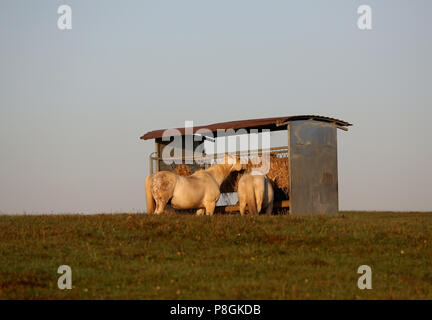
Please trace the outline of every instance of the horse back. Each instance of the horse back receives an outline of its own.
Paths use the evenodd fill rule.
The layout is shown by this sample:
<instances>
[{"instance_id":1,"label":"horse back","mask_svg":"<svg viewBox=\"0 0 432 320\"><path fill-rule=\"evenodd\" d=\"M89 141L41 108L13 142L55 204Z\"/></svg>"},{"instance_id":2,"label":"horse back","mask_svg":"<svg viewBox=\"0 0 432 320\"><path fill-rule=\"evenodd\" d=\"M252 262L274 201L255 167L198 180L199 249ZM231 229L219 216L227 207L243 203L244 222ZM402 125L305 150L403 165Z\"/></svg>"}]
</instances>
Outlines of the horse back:
<instances>
[{"instance_id":1,"label":"horse back","mask_svg":"<svg viewBox=\"0 0 432 320\"><path fill-rule=\"evenodd\" d=\"M219 187L211 176L205 173L202 173L189 176L178 176L177 182L171 202L174 207L181 209L186 209L202 207L207 201L218 201L220 194Z\"/></svg>"}]
</instances>

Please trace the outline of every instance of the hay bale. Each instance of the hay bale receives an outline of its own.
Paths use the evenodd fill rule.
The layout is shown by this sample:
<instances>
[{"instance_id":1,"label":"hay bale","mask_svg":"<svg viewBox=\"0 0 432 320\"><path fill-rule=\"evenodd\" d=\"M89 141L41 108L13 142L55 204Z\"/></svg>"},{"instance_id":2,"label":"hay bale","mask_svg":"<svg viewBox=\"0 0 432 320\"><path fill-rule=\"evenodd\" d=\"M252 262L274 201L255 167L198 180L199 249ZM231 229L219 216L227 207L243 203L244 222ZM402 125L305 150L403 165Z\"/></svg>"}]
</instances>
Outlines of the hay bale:
<instances>
[{"instance_id":1,"label":"hay bale","mask_svg":"<svg viewBox=\"0 0 432 320\"><path fill-rule=\"evenodd\" d=\"M280 157L272 156L270 163L270 169L267 175L269 179L273 184L275 195L275 199L279 200L288 199L289 197L290 184L289 171L289 165L287 157Z\"/></svg>"},{"instance_id":2,"label":"hay bale","mask_svg":"<svg viewBox=\"0 0 432 320\"><path fill-rule=\"evenodd\" d=\"M282 190L288 195L290 187L289 174L289 165L287 157L281 157L271 156L270 169L267 175L268 178L275 183L276 186Z\"/></svg>"},{"instance_id":3,"label":"hay bale","mask_svg":"<svg viewBox=\"0 0 432 320\"><path fill-rule=\"evenodd\" d=\"M179 164L175 167L174 172L175 173L181 176L188 176L192 174L192 170L187 165L183 164Z\"/></svg>"}]
</instances>

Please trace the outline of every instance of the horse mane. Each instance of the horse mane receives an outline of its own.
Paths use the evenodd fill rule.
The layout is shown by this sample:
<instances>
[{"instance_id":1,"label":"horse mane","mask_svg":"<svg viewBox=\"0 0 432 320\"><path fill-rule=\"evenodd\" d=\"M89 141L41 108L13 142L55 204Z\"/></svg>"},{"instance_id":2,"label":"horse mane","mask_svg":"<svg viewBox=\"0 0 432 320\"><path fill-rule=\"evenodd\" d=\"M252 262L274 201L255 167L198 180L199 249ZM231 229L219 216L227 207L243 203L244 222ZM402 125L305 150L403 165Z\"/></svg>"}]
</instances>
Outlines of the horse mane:
<instances>
[{"instance_id":1,"label":"horse mane","mask_svg":"<svg viewBox=\"0 0 432 320\"><path fill-rule=\"evenodd\" d=\"M214 178L217 183L219 187L223 182L229 175L231 173L232 167L234 165L226 164L214 164L214 165L206 169L198 171L199 172L205 172L209 174Z\"/></svg>"}]
</instances>

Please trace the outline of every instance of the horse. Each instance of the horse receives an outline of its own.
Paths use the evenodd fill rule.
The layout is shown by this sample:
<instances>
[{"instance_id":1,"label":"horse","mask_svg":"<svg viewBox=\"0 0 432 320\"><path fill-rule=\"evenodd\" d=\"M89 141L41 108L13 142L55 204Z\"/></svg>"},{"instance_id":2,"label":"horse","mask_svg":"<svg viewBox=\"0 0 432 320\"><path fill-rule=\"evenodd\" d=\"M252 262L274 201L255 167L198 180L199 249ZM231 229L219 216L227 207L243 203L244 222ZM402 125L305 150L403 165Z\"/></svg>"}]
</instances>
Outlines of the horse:
<instances>
[{"instance_id":1,"label":"horse","mask_svg":"<svg viewBox=\"0 0 432 320\"><path fill-rule=\"evenodd\" d=\"M181 176L169 171L161 171L147 176L145 182L147 209L149 213L159 214L163 213L168 202L170 201L172 207L176 209L198 209L196 213L198 215L204 214L209 215L213 215L216 204L220 196L220 187L224 180L229 176L231 172L245 170L245 165L240 163L240 158L225 154L224 162L215 164L207 169L199 170L189 176Z\"/></svg>"},{"instance_id":2,"label":"horse","mask_svg":"<svg viewBox=\"0 0 432 320\"><path fill-rule=\"evenodd\" d=\"M245 215L246 205L249 213L255 215L260 213L262 209L266 208L266 214L271 214L273 209L274 191L270 181L264 174L244 174L240 179L238 183L238 195L240 215Z\"/></svg>"}]
</instances>

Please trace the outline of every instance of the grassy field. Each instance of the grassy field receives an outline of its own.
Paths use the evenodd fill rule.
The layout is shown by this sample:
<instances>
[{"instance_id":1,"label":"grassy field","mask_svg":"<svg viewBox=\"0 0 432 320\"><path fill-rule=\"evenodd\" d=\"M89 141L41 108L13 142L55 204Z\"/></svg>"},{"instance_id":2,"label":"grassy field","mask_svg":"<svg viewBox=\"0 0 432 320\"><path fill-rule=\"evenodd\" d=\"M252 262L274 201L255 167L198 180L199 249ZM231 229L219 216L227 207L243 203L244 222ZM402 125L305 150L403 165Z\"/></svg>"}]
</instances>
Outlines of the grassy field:
<instances>
[{"instance_id":1,"label":"grassy field","mask_svg":"<svg viewBox=\"0 0 432 320\"><path fill-rule=\"evenodd\" d=\"M432 213L382 213L344 212L337 217L301 217L277 216L241 217L237 215L216 215L212 217L183 215L152 216L143 214L24 216L0 216L0 299L432 299ZM357 289L357 268L364 264L372 266L373 290L361 290ZM72 268L73 290L59 290L57 286L57 268L64 263Z\"/></svg>"}]
</instances>

